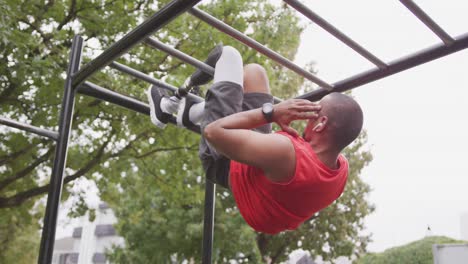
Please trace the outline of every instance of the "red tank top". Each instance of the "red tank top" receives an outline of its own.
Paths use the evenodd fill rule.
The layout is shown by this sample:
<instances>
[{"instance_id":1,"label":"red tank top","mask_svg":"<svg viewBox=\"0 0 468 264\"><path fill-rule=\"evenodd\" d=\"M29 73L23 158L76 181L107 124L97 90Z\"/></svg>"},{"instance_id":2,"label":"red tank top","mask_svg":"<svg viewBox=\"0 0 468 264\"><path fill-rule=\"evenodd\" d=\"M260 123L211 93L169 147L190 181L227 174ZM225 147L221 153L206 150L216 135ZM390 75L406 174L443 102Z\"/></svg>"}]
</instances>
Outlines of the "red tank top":
<instances>
[{"instance_id":1,"label":"red tank top","mask_svg":"<svg viewBox=\"0 0 468 264\"><path fill-rule=\"evenodd\" d=\"M304 141L301 137L294 137L284 132L276 132L289 138L294 146L296 157L296 165L294 177L288 183L275 183L266 178L261 169L231 160L230 171L230 182L233 195L240 212L247 223L257 231L270 234L275 234L282 231L295 229L303 222L308 219L315 213L329 205L342 194L348 176L348 162L342 154L338 156L339 168L335 170L329 168L319 160L309 143Z\"/></svg>"}]
</instances>

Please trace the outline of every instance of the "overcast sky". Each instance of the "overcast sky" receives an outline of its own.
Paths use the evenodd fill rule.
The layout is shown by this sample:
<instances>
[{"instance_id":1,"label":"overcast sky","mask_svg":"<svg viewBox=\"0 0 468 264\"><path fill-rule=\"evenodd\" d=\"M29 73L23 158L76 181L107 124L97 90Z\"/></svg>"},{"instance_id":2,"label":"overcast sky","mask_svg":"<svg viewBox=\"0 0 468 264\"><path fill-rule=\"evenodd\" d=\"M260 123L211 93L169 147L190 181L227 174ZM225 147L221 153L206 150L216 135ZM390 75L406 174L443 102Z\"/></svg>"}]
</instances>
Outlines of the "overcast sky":
<instances>
[{"instance_id":1,"label":"overcast sky","mask_svg":"<svg viewBox=\"0 0 468 264\"><path fill-rule=\"evenodd\" d=\"M354 90L354 94L364 110L365 118L364 126L368 133L368 145L375 159L363 172L363 179L374 189L368 199L377 206L377 211L366 219L367 232L372 232L373 241L368 248L372 251L379 251L419 239L425 236L427 226L431 227L434 234L460 238L460 214L468 210L468 174L465 168L468 145L468 49L361 87ZM303 3L384 61L388 62L421 49L442 42L428 29L397 0L376 1L372 0L341 1L335 0L308 0ZM330 83L335 82L373 67L371 64L316 25L309 25L303 36L296 62L302 65L309 60L316 61L319 72L318 76ZM453 37L468 32L468 1L454 0L420 0L415 2L422 8L445 30Z\"/></svg>"}]
</instances>

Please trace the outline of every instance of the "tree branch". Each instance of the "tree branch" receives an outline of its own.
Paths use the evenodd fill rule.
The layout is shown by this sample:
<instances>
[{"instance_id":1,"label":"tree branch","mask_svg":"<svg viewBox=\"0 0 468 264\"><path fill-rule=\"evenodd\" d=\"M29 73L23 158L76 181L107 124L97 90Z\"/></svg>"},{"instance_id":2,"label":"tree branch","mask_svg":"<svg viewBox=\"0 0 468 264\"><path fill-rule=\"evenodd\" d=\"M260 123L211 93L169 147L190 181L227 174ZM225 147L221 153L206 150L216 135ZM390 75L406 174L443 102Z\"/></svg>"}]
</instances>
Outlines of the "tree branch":
<instances>
[{"instance_id":1,"label":"tree branch","mask_svg":"<svg viewBox=\"0 0 468 264\"><path fill-rule=\"evenodd\" d=\"M47 184L47 185L31 189L27 191L19 193L11 197L0 197L0 209L3 208L8 208L15 207L20 205L26 200L30 198L41 194L46 193L49 188L49 184Z\"/></svg>"},{"instance_id":2,"label":"tree branch","mask_svg":"<svg viewBox=\"0 0 468 264\"><path fill-rule=\"evenodd\" d=\"M131 10L130 11L130 12L134 12L141 9L142 5L147 2L144 0L140 0L142 1L139 1L136 3L136 7Z\"/></svg>"},{"instance_id":3,"label":"tree branch","mask_svg":"<svg viewBox=\"0 0 468 264\"><path fill-rule=\"evenodd\" d=\"M51 147L46 153L37 159L27 167L26 168L7 178L0 181L0 191L7 187L10 184L26 176L30 173L38 166L49 159L53 149Z\"/></svg>"},{"instance_id":4,"label":"tree branch","mask_svg":"<svg viewBox=\"0 0 468 264\"><path fill-rule=\"evenodd\" d=\"M108 157L114 158L112 157L116 157L120 155L126 150L130 149L133 145L134 142L146 135L150 131L144 131L137 135L134 140L130 141L129 142L127 145L118 152L111 155Z\"/></svg>"},{"instance_id":5,"label":"tree branch","mask_svg":"<svg viewBox=\"0 0 468 264\"><path fill-rule=\"evenodd\" d=\"M57 27L58 32L59 31L76 16L77 13L76 8L77 1L76 0L72 0L70 4L69 11L68 9L67 15L59 24Z\"/></svg>"},{"instance_id":6,"label":"tree branch","mask_svg":"<svg viewBox=\"0 0 468 264\"><path fill-rule=\"evenodd\" d=\"M284 242L286 243L284 243L277 249L275 254L271 257L271 261L270 264L272 264L276 263L278 258L279 258L281 254L283 254L285 249L288 244L288 243Z\"/></svg>"},{"instance_id":7,"label":"tree branch","mask_svg":"<svg viewBox=\"0 0 468 264\"><path fill-rule=\"evenodd\" d=\"M5 164L10 160L16 159L18 157L26 153L37 146L37 145L42 144L48 142L45 140L40 140L42 141L38 144L30 144L26 147L16 152L4 156L0 156L0 166L4 165Z\"/></svg>"},{"instance_id":8,"label":"tree branch","mask_svg":"<svg viewBox=\"0 0 468 264\"><path fill-rule=\"evenodd\" d=\"M8 83L9 83L8 87L1 92L0 95L0 104L4 103L5 102L9 99L9 97L15 90L18 86L17 84L12 82L11 77L11 75L9 71L6 71L7 77L9 81Z\"/></svg>"},{"instance_id":9,"label":"tree branch","mask_svg":"<svg viewBox=\"0 0 468 264\"><path fill-rule=\"evenodd\" d=\"M38 20L34 23L29 22L27 18L19 18L18 21L22 22L28 25L34 30L39 33L39 34L43 40L44 43L48 46L49 42L52 37L52 34L47 34L43 32L37 24L37 21L41 21L39 20Z\"/></svg>"},{"instance_id":10,"label":"tree branch","mask_svg":"<svg viewBox=\"0 0 468 264\"><path fill-rule=\"evenodd\" d=\"M159 65L163 65L165 63L169 56L169 54L165 53L163 54L165 54L161 59L160 61L156 63L153 62L150 64L155 65L153 64L158 65L158 71L165 71L167 70L163 70ZM178 42L174 45L174 49L179 49L180 47L186 39L184 38L182 38L178 40ZM152 46L147 45L150 47ZM179 65L180 66L181 62Z\"/></svg>"},{"instance_id":11,"label":"tree branch","mask_svg":"<svg viewBox=\"0 0 468 264\"><path fill-rule=\"evenodd\" d=\"M165 72L167 72L165 73L170 72L178 68L182 65L186 63L184 62L179 62L169 67L163 68L159 67L159 71Z\"/></svg>"},{"instance_id":12,"label":"tree branch","mask_svg":"<svg viewBox=\"0 0 468 264\"><path fill-rule=\"evenodd\" d=\"M0 208L9 208L18 206L28 199L45 193L49 190L50 183L45 185L27 190L16 194L16 195L8 197L0 197ZM89 162L75 173L64 178L63 184L66 184L84 175L88 172L95 166L100 163L105 149L110 142L110 140L104 143L99 149L94 157L88 161Z\"/></svg>"},{"instance_id":13,"label":"tree branch","mask_svg":"<svg viewBox=\"0 0 468 264\"><path fill-rule=\"evenodd\" d=\"M141 159L139 158L144 158L158 152L165 152L177 150L196 150L198 144L193 144L195 145L187 146L183 146L167 148L157 148L150 151L146 153L136 156L136 158Z\"/></svg>"},{"instance_id":14,"label":"tree branch","mask_svg":"<svg viewBox=\"0 0 468 264\"><path fill-rule=\"evenodd\" d=\"M81 7L77 9L76 10L76 14L85 10L90 9L104 10L109 6L115 5L113 4L119 0L111 0L113 1L109 1L101 5L91 6Z\"/></svg>"},{"instance_id":15,"label":"tree branch","mask_svg":"<svg viewBox=\"0 0 468 264\"><path fill-rule=\"evenodd\" d=\"M49 189L50 183L45 185L34 188L21 192L9 197L0 197L0 208L10 208L15 207L20 205L27 200L33 197L46 193ZM80 169L73 174L65 177L63 184L66 184L84 175L93 169L94 167L102 162L104 155L105 149L110 142L110 135L109 140L103 143L92 159ZM144 131L137 135L135 139L131 141L122 149L118 152L107 156L109 158L115 157L121 155L125 151L131 148L134 142L145 136L150 131ZM193 145L188 147L187 146L181 147L168 148L164 149L162 148L158 150L162 151L169 151L179 149L190 149L196 147ZM141 156L148 156L155 152L150 150L150 152L140 155Z\"/></svg>"},{"instance_id":16,"label":"tree branch","mask_svg":"<svg viewBox=\"0 0 468 264\"><path fill-rule=\"evenodd\" d=\"M266 251L268 242L268 239L267 239L265 234L261 233L258 233L256 239L257 246L259 250L261 255L264 256L266 255Z\"/></svg>"}]
</instances>

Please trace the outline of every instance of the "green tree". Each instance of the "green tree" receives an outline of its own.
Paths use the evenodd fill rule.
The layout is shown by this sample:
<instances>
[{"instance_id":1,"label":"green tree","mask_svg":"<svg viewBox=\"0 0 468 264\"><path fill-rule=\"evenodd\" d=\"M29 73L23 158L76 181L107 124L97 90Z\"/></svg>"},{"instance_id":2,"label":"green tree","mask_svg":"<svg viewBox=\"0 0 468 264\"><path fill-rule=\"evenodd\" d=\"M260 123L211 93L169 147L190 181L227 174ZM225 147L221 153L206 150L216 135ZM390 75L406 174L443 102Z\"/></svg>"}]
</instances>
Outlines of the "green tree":
<instances>
[{"instance_id":1,"label":"green tree","mask_svg":"<svg viewBox=\"0 0 468 264\"><path fill-rule=\"evenodd\" d=\"M28 264L34 262L38 255L39 245L39 233L38 231L40 227L37 221L33 222L31 221L39 216L31 216L29 212L22 210L13 209L9 208L10 209L3 209L0 215L0 263L9 263Z\"/></svg>"},{"instance_id":2,"label":"green tree","mask_svg":"<svg viewBox=\"0 0 468 264\"><path fill-rule=\"evenodd\" d=\"M197 260L201 254L202 214L204 177L197 156L198 135L172 126L159 130L150 125L148 117L88 97L78 96L75 107L63 198L79 196L72 215L81 215L88 209L82 198L84 192L73 193L72 188L77 179L85 178L96 182L102 198L110 203L119 216L118 230L126 238L126 249L116 249L113 258L123 263L159 263L173 258ZM75 0L47 1L0 1L0 59L6 63L0 64L0 108L3 116L56 131L71 39L76 34L82 35L87 43L84 50L84 62L88 61L169 1L130 1L116 0L94 1ZM359 238L357 233L362 227L362 220L372 209L364 199L369 188L358 179L359 172L370 160L370 154L361 150L365 141L364 137L349 150L349 158L354 169L346 193L336 204L318 214L299 230L273 237L256 234L242 221L229 194L221 191L217 195L214 257L218 260L246 258L255 263L267 258L277 261L283 260L288 252L298 247L296 242L301 240L302 248L329 257L345 254L359 254L365 248L368 238ZM37 247L37 233L30 232L33 244L18 243L25 230L34 230L43 214L38 203L47 191L54 150L54 143L30 134L2 127L0 134L0 234L8 234L19 239L0 239L0 263L23 248ZM210 1L200 7L290 59L296 54L302 30L294 11L284 6L273 6L267 0L249 1L219 1ZM273 94L285 98L294 97L300 88L308 89L301 78L185 13L155 34L158 39L196 58L203 59L215 44L220 42L240 49L246 63L256 62L264 65L269 73ZM142 44L135 47L119 61L174 85L181 85L194 68ZM94 83L145 101L146 84L107 68L89 78Z\"/></svg>"},{"instance_id":3,"label":"green tree","mask_svg":"<svg viewBox=\"0 0 468 264\"><path fill-rule=\"evenodd\" d=\"M459 241L447 237L439 236L432 236L401 246L388 249L381 253L370 253L365 255L353 263L358 264L394 264L407 263L430 264L434 263L432 251L432 245L435 244L464 243L467 242Z\"/></svg>"},{"instance_id":4,"label":"green tree","mask_svg":"<svg viewBox=\"0 0 468 264\"><path fill-rule=\"evenodd\" d=\"M0 110L3 116L56 131L64 81L64 77L72 36L76 33L82 34L86 40L93 40L103 46L108 46L120 35L136 25L138 19L150 10L148 1L133 2L119 1L14 1L0 1L1 16L0 21L0 61ZM1 234L8 234L9 238L23 235L23 230L30 230L42 217L42 210L37 210L37 201L47 191L54 146L52 142L35 136L2 126L0 133L0 221ZM91 173L98 169L98 164L128 149L122 147L110 149L123 137L129 137L131 131L124 128L130 123L123 119L124 112L111 107L103 112L104 104L94 99L79 97L75 113L73 130L76 134L72 138L73 146L70 151L65 181L67 184L81 177L93 177ZM15 239L1 239L2 257L10 250L17 250L16 246L28 246L17 243ZM107 83L102 74L94 76L93 80L101 84ZM108 76L110 87L119 82ZM127 78L122 84L130 87L131 80ZM63 195L66 200L68 194L69 184ZM105 128L105 123L109 124L113 119L118 120ZM85 53L91 54L94 49L88 48ZM102 133L102 137L97 138L95 133ZM31 233L31 237L37 241L37 236ZM108 20L117 22L109 24ZM92 136L89 131L95 132Z\"/></svg>"}]
</instances>

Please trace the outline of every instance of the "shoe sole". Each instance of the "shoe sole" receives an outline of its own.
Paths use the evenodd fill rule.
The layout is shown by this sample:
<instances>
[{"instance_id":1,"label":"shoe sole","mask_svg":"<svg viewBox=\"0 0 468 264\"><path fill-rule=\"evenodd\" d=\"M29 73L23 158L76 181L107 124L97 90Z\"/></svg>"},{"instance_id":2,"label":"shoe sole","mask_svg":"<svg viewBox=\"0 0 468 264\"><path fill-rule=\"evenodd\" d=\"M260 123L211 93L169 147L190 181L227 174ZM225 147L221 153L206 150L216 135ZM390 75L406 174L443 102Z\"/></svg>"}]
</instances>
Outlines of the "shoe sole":
<instances>
[{"instance_id":1,"label":"shoe sole","mask_svg":"<svg viewBox=\"0 0 468 264\"><path fill-rule=\"evenodd\" d=\"M156 110L155 110L153 98L151 92L152 88L152 84L147 90L147 96L149 101L150 109L150 118L153 124L154 124L160 128L163 129L166 127L166 124L162 122L157 118L156 114Z\"/></svg>"}]
</instances>

